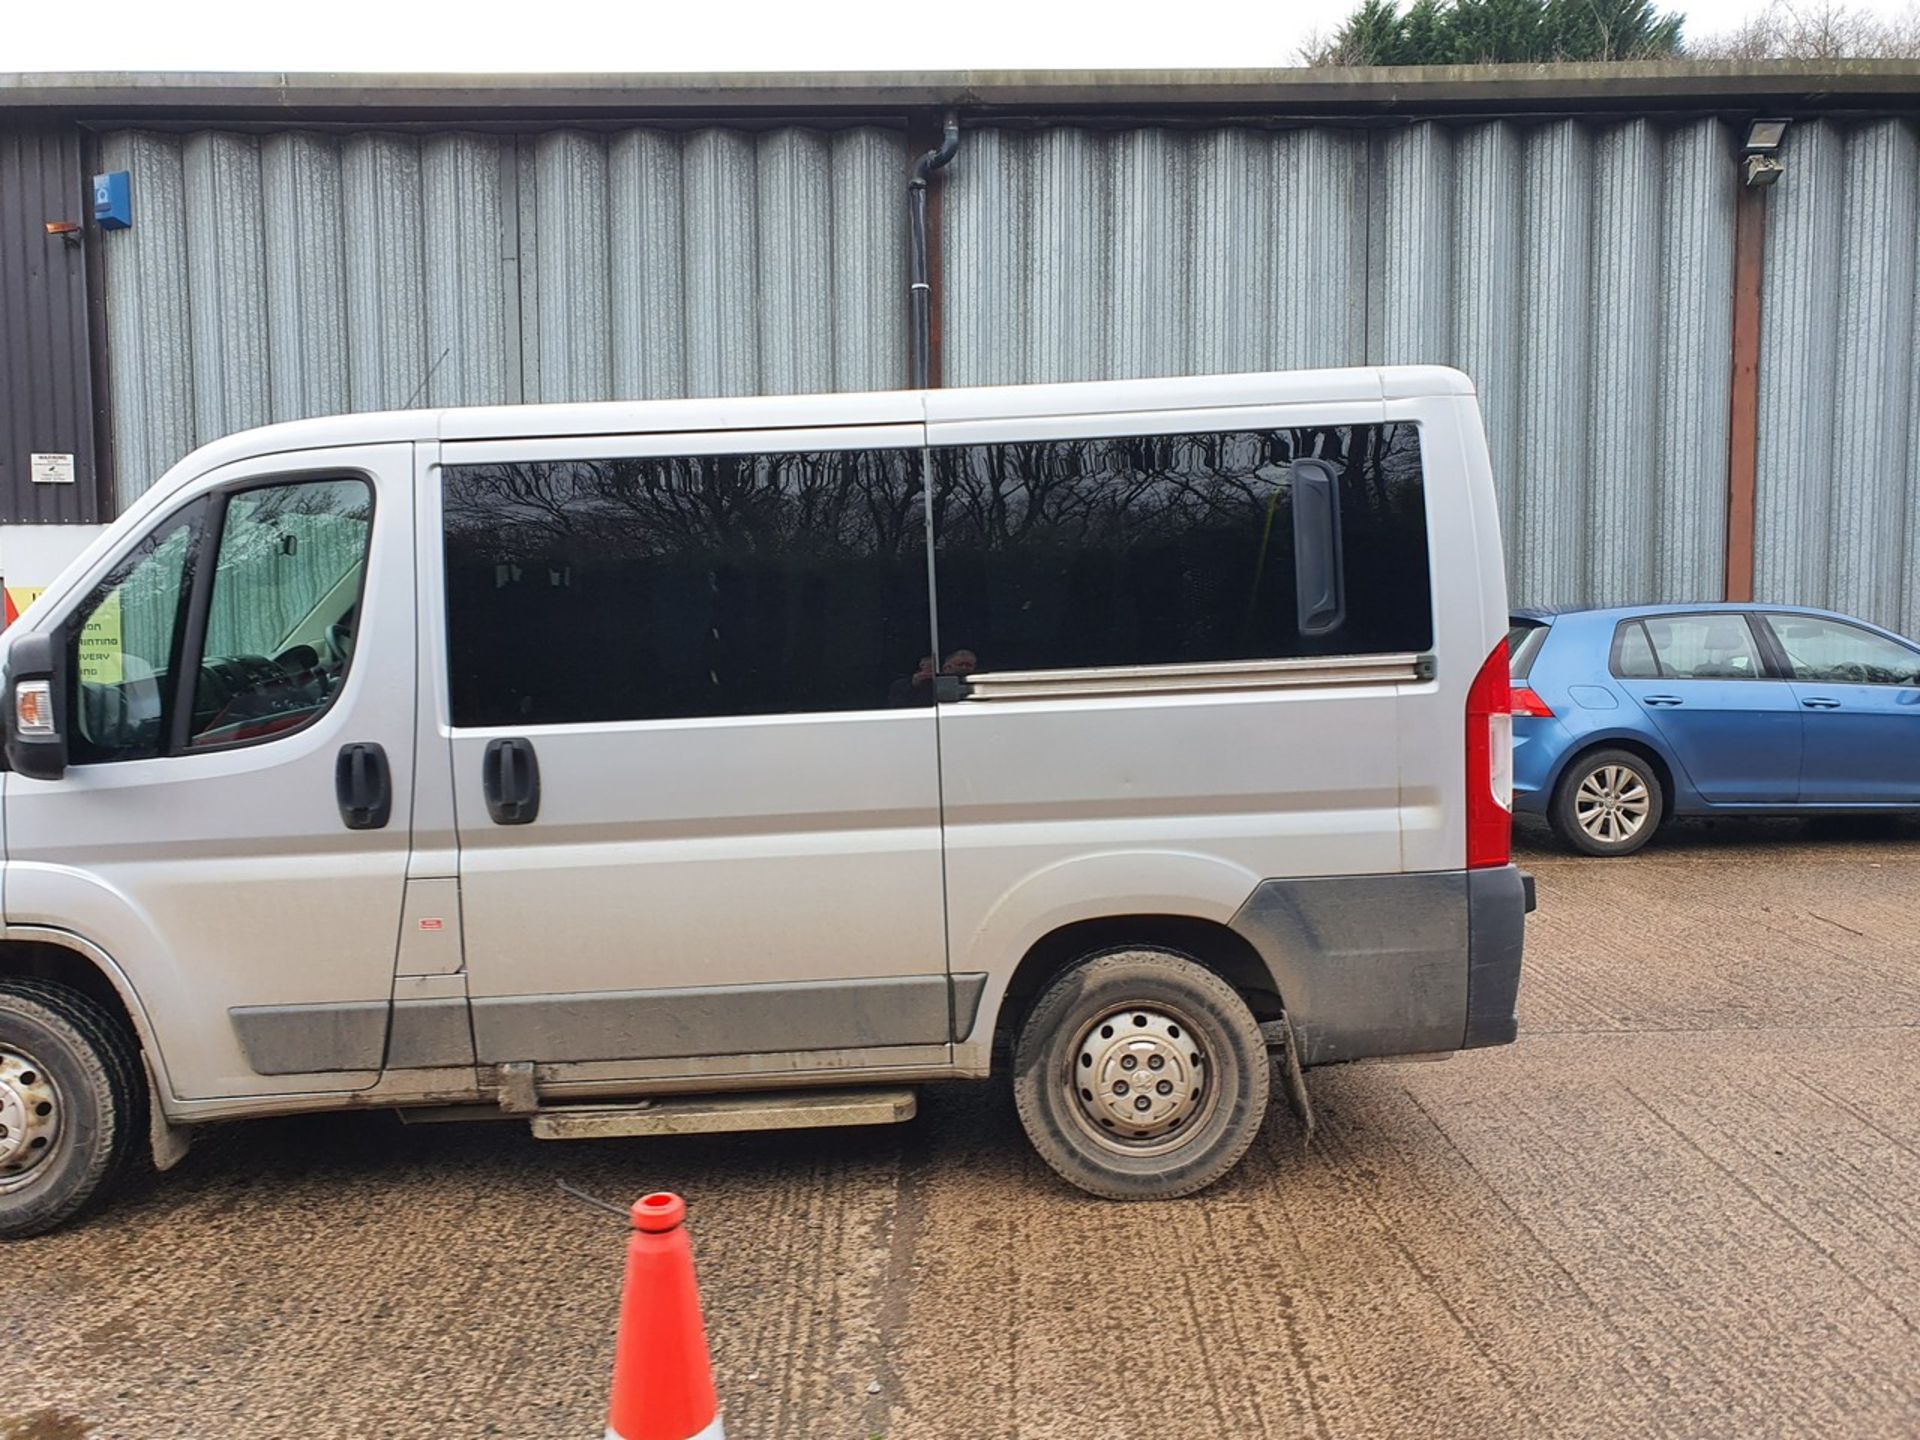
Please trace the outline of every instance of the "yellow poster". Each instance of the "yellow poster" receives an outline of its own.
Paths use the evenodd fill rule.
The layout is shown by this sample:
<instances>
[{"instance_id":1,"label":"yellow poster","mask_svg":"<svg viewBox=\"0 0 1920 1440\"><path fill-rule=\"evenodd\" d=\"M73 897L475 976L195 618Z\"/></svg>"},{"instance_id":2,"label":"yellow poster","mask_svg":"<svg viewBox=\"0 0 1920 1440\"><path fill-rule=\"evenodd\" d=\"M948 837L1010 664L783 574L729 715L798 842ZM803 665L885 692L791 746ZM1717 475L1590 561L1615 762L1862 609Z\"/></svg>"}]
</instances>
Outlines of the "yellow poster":
<instances>
[{"instance_id":1,"label":"yellow poster","mask_svg":"<svg viewBox=\"0 0 1920 1440\"><path fill-rule=\"evenodd\" d=\"M90 684L119 684L123 679L121 610L118 590L109 593L88 619L80 637L78 647L79 679Z\"/></svg>"},{"instance_id":2,"label":"yellow poster","mask_svg":"<svg viewBox=\"0 0 1920 1440\"><path fill-rule=\"evenodd\" d=\"M95 684L119 684L124 678L120 600L117 590L107 596L87 622L78 646L78 664L81 680ZM11 625L43 591L43 587L5 586L4 591L5 624Z\"/></svg>"},{"instance_id":3,"label":"yellow poster","mask_svg":"<svg viewBox=\"0 0 1920 1440\"><path fill-rule=\"evenodd\" d=\"M4 590L4 610L5 624L11 625L43 591L43 587L30 587L8 586Z\"/></svg>"}]
</instances>

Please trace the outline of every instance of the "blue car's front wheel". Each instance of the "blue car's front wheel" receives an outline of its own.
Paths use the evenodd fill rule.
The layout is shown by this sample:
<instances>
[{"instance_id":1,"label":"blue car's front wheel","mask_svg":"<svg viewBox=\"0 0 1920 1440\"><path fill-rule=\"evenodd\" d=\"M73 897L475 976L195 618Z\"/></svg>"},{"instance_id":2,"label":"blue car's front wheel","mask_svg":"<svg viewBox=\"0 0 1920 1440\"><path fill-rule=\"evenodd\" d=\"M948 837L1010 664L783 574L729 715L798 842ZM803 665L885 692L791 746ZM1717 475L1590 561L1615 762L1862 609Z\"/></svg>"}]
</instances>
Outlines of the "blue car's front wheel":
<instances>
[{"instance_id":1,"label":"blue car's front wheel","mask_svg":"<svg viewBox=\"0 0 1920 1440\"><path fill-rule=\"evenodd\" d=\"M1635 853L1651 839L1664 814L1665 798L1657 773L1644 757L1623 749L1599 749L1575 758L1560 778L1549 811L1549 821L1562 842L1587 855L1611 857Z\"/></svg>"}]
</instances>

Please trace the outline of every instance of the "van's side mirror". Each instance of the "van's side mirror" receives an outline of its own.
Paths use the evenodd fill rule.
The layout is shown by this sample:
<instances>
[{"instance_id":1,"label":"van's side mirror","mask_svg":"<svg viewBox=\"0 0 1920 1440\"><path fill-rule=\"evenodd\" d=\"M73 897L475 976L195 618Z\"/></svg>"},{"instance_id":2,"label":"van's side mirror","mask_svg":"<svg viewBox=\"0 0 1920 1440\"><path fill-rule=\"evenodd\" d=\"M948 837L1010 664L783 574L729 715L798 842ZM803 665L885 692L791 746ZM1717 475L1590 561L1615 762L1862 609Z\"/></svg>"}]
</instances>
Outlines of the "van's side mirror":
<instances>
[{"instance_id":1,"label":"van's side mirror","mask_svg":"<svg viewBox=\"0 0 1920 1440\"><path fill-rule=\"evenodd\" d=\"M21 636L10 645L5 702L5 754L12 771L34 779L57 780L63 776L67 764L65 650L45 633Z\"/></svg>"}]
</instances>

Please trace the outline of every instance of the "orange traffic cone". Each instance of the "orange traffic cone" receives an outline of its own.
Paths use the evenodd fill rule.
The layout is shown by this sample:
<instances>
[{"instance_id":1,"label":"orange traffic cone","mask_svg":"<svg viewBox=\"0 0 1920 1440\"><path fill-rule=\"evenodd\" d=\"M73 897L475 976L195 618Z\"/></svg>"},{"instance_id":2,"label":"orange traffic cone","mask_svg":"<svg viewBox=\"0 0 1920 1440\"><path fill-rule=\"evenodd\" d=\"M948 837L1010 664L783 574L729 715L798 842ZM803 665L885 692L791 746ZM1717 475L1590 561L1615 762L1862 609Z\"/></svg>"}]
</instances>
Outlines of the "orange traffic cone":
<instances>
[{"instance_id":1,"label":"orange traffic cone","mask_svg":"<svg viewBox=\"0 0 1920 1440\"><path fill-rule=\"evenodd\" d=\"M688 1237L683 1228L686 1204L676 1195L656 1192L634 1203L606 1440L724 1440Z\"/></svg>"}]
</instances>

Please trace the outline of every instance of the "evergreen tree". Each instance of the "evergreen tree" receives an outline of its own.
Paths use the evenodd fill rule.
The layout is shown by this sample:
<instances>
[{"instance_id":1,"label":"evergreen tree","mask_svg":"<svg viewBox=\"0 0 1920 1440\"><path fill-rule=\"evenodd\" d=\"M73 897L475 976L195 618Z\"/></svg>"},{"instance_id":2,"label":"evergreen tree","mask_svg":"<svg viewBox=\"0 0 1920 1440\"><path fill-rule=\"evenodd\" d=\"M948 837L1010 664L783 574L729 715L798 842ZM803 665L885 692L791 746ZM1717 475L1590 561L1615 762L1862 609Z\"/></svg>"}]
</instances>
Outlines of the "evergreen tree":
<instances>
[{"instance_id":1,"label":"evergreen tree","mask_svg":"<svg viewBox=\"0 0 1920 1440\"><path fill-rule=\"evenodd\" d=\"M1658 11L1654 0L1416 0L1403 12L1397 0L1362 0L1330 41L1310 48L1307 63L1318 65L1426 65L1568 61L1616 61L1674 56L1681 52L1682 15Z\"/></svg>"}]
</instances>

